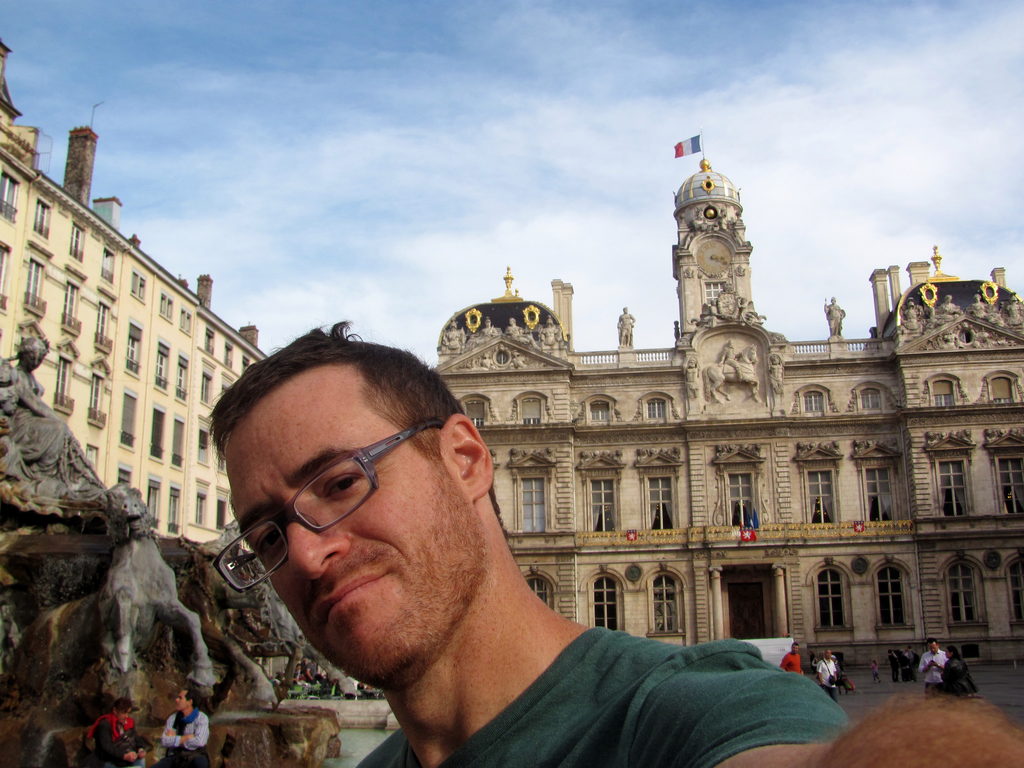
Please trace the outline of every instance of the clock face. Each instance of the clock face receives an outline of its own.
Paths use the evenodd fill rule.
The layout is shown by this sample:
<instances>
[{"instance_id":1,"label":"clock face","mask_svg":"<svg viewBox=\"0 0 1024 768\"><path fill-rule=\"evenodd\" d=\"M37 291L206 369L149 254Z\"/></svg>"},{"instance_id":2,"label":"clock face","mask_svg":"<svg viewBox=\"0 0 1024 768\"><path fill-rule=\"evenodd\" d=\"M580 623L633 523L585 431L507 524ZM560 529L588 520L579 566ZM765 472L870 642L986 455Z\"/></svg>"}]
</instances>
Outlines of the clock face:
<instances>
[{"instance_id":1,"label":"clock face","mask_svg":"<svg viewBox=\"0 0 1024 768\"><path fill-rule=\"evenodd\" d=\"M729 267L731 260L731 252L725 244L717 240L709 240L698 247L696 256L698 263L703 271L710 275L719 275Z\"/></svg>"}]
</instances>

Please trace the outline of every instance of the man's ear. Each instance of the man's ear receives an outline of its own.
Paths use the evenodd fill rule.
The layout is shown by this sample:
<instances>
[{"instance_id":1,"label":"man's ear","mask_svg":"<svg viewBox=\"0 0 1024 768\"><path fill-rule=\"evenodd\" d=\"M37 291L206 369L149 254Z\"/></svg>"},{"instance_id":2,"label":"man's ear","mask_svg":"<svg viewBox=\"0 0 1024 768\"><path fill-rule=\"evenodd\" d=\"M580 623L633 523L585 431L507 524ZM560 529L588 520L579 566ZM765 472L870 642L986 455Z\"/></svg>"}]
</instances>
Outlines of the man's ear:
<instances>
[{"instance_id":1,"label":"man's ear","mask_svg":"<svg viewBox=\"0 0 1024 768\"><path fill-rule=\"evenodd\" d=\"M473 502L488 494L493 481L493 465L490 451L471 420L463 414L455 414L448 419L441 431L440 443L443 459L459 485Z\"/></svg>"}]
</instances>

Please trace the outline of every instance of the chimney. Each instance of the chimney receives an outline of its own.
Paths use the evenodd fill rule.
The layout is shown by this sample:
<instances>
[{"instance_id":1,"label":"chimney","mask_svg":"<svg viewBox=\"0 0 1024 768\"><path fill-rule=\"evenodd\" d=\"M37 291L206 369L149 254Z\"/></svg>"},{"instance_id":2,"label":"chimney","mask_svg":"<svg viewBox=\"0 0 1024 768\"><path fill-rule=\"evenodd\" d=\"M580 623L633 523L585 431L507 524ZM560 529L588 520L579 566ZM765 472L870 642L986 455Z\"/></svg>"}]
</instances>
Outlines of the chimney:
<instances>
[{"instance_id":1,"label":"chimney","mask_svg":"<svg viewBox=\"0 0 1024 768\"><path fill-rule=\"evenodd\" d=\"M258 348L258 342L259 332L257 326L251 324L240 327L239 330L240 335L251 345Z\"/></svg>"},{"instance_id":2,"label":"chimney","mask_svg":"<svg viewBox=\"0 0 1024 768\"><path fill-rule=\"evenodd\" d=\"M106 198L98 198L93 200L93 208L94 212L112 226L115 230L119 230L122 205L121 201L116 197L108 197Z\"/></svg>"},{"instance_id":3,"label":"chimney","mask_svg":"<svg viewBox=\"0 0 1024 768\"><path fill-rule=\"evenodd\" d=\"M889 292L889 283L887 270L882 269L875 269L871 274L870 280L873 290L875 313L875 321L877 332L881 333L891 312Z\"/></svg>"},{"instance_id":4,"label":"chimney","mask_svg":"<svg viewBox=\"0 0 1024 768\"><path fill-rule=\"evenodd\" d=\"M572 284L556 279L551 282L553 297L553 301L555 312L565 332L568 336L569 350L573 350L573 334L572 297L574 292Z\"/></svg>"},{"instance_id":5,"label":"chimney","mask_svg":"<svg viewBox=\"0 0 1024 768\"><path fill-rule=\"evenodd\" d=\"M70 130L64 180L64 189L85 206L89 204L93 170L98 136L88 127L81 127Z\"/></svg>"},{"instance_id":6,"label":"chimney","mask_svg":"<svg viewBox=\"0 0 1024 768\"><path fill-rule=\"evenodd\" d=\"M931 265L928 261L911 262L907 267L907 272L910 278L911 287L928 282Z\"/></svg>"},{"instance_id":7,"label":"chimney","mask_svg":"<svg viewBox=\"0 0 1024 768\"><path fill-rule=\"evenodd\" d=\"M201 305L207 309L211 308L213 279L209 274L203 274L197 277L197 294Z\"/></svg>"},{"instance_id":8,"label":"chimney","mask_svg":"<svg viewBox=\"0 0 1024 768\"><path fill-rule=\"evenodd\" d=\"M188 280L184 278L179 275L177 278L177 283L187 290L189 289L189 284Z\"/></svg>"},{"instance_id":9,"label":"chimney","mask_svg":"<svg viewBox=\"0 0 1024 768\"><path fill-rule=\"evenodd\" d=\"M1006 288L1006 276L1005 278L1006 271L1004 267L996 267L991 272L991 279L1001 288Z\"/></svg>"}]
</instances>

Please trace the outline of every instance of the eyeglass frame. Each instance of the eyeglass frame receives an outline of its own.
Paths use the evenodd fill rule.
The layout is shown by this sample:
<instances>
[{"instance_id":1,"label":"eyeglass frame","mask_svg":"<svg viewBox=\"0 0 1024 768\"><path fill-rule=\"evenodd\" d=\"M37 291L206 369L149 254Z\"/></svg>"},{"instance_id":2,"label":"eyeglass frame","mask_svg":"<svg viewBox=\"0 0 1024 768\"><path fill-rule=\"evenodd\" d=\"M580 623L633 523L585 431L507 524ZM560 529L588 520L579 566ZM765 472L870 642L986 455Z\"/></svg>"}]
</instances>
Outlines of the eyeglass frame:
<instances>
[{"instance_id":1,"label":"eyeglass frame","mask_svg":"<svg viewBox=\"0 0 1024 768\"><path fill-rule=\"evenodd\" d=\"M364 447L344 452L316 471L277 512L252 524L229 542L213 560L212 565L230 587L239 592L245 592L266 580L288 561L287 525L294 522L319 535L353 514L379 489L380 485L375 462L385 456L407 440L428 429L444 427L445 420L435 418L407 428ZM370 490L354 507L326 524L318 526L305 518L295 507L295 502L318 480L337 466L345 461L356 461L370 483ZM279 562L271 568L266 568L263 576L245 586L235 584L224 561L229 551L254 530L270 523L278 528L284 540L285 551ZM260 557L253 549L253 556Z\"/></svg>"}]
</instances>

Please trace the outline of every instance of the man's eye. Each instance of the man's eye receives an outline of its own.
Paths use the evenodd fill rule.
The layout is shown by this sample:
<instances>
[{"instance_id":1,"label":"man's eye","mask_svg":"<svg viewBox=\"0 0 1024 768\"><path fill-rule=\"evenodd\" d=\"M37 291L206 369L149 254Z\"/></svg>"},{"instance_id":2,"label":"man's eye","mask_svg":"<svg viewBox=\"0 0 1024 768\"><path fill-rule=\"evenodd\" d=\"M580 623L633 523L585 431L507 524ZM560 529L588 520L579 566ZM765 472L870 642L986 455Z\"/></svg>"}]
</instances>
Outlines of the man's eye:
<instances>
[{"instance_id":1,"label":"man's eye","mask_svg":"<svg viewBox=\"0 0 1024 768\"><path fill-rule=\"evenodd\" d=\"M349 493L353 492L361 479L361 475L350 473L346 473L332 476L326 479L319 494L323 498L335 498L344 496Z\"/></svg>"}]
</instances>

